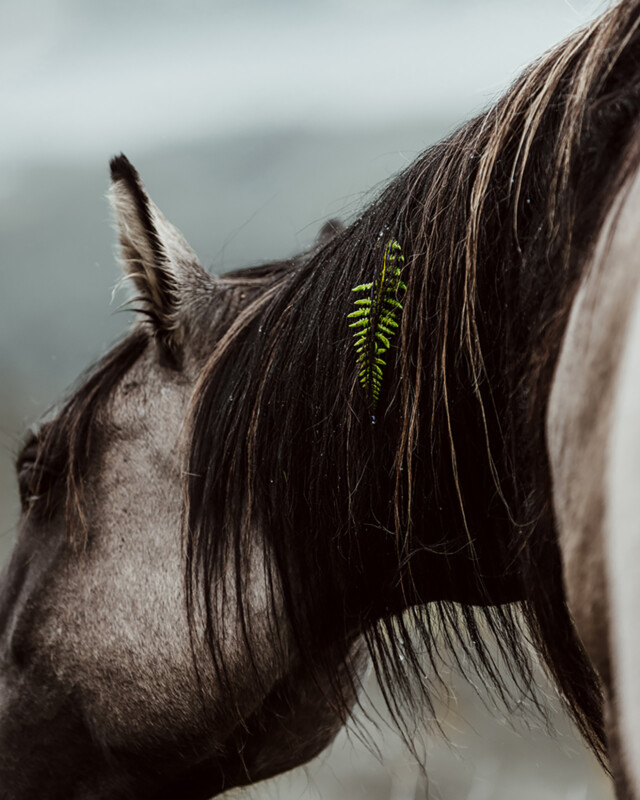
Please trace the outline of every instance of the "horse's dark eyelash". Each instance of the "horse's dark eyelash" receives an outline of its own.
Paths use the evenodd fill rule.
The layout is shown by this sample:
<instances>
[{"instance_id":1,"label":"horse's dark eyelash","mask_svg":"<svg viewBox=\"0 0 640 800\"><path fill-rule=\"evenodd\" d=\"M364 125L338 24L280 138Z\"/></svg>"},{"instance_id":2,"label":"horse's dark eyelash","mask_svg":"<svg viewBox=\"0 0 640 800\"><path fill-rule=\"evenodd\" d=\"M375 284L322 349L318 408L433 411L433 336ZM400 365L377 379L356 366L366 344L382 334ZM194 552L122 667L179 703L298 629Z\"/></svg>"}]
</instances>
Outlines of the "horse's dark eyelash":
<instances>
[{"instance_id":1,"label":"horse's dark eyelash","mask_svg":"<svg viewBox=\"0 0 640 800\"><path fill-rule=\"evenodd\" d=\"M40 472L35 461L25 460L17 464L17 478L21 496L23 496L28 493L32 493L36 482L41 485L42 481L38 476Z\"/></svg>"},{"instance_id":2,"label":"horse's dark eyelash","mask_svg":"<svg viewBox=\"0 0 640 800\"><path fill-rule=\"evenodd\" d=\"M37 438L33 435L31 435L19 452L15 462L15 468L18 475L22 473L28 465L35 466L38 461L38 456L39 450Z\"/></svg>"},{"instance_id":3,"label":"horse's dark eyelash","mask_svg":"<svg viewBox=\"0 0 640 800\"><path fill-rule=\"evenodd\" d=\"M31 433L18 455L15 465L20 499L23 510L33 507L37 502L46 496L54 474L41 457L41 448L38 434Z\"/></svg>"},{"instance_id":4,"label":"horse's dark eyelash","mask_svg":"<svg viewBox=\"0 0 640 800\"><path fill-rule=\"evenodd\" d=\"M36 468L43 473L48 471L47 466L51 459L47 452L47 447L48 435L51 428L50 423L38 423L30 427L25 436L22 444L15 459L15 470L18 475L30 465L31 469Z\"/></svg>"},{"instance_id":5,"label":"horse's dark eyelash","mask_svg":"<svg viewBox=\"0 0 640 800\"><path fill-rule=\"evenodd\" d=\"M42 510L47 507L52 485L53 474L36 461L25 460L18 466L17 482L21 507L24 514Z\"/></svg>"}]
</instances>

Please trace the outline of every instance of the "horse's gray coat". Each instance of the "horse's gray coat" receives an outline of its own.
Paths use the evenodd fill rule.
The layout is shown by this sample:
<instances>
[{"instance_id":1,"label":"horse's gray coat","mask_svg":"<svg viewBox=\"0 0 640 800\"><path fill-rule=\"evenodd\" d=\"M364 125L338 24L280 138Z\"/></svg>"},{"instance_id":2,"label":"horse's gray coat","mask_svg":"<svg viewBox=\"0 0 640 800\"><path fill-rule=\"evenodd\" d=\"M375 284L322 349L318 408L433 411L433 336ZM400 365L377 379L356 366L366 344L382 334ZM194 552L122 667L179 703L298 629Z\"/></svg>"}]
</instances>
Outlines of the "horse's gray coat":
<instances>
[{"instance_id":1,"label":"horse's gray coat","mask_svg":"<svg viewBox=\"0 0 640 800\"><path fill-rule=\"evenodd\" d=\"M126 375L97 421L96 453L84 484L87 548L68 547L63 512L43 526L23 513L16 549L0 583L0 792L3 800L39 797L91 798L188 796L180 792L180 775L196 768L202 770L202 787L189 797L203 797L232 785L260 779L308 760L327 745L342 724L320 687L296 676L293 662L290 675L281 675L268 647L260 645L259 686L236 618L218 619L218 633L234 678L235 706L221 690L206 658L199 658L199 642L193 643L202 682L197 681L185 610L181 538L183 423L204 354L213 347L205 331L215 323L220 292L237 291L207 276L180 235L147 199L153 231L125 183L118 181L112 191L125 272L133 278L145 308L152 308L181 350L182 370L162 365L161 343L154 340ZM254 620L265 614L266 590L258 532L251 564L249 607ZM239 717L256 720L262 746L256 747L247 731L237 729ZM160 278L171 278L172 305L163 297ZM285 676L291 706L279 698L278 687ZM254 628L268 640L267 624ZM261 709L269 703L272 712L261 718Z\"/></svg>"},{"instance_id":2,"label":"horse's gray coat","mask_svg":"<svg viewBox=\"0 0 640 800\"><path fill-rule=\"evenodd\" d=\"M610 756L614 772L620 772L618 697L625 696L625 707L638 708L638 703L629 705L629 698L637 693L638 639L637 635L638 563L632 556L639 546L637 516L621 518L621 508L630 502L637 510L639 437L637 427L640 411L637 367L640 338L637 321L640 280L640 176L634 182L612 210L575 299L555 375L548 411L548 442L553 482L553 496L564 566L565 584L569 605L583 643L603 681L606 697ZM640 797L640 772L632 753L637 752L640 735L633 713L625 731L629 757L624 759L627 773L631 767L636 794ZM633 796L625 778L617 776L618 797ZM636 468L630 470L629 454Z\"/></svg>"}]
</instances>

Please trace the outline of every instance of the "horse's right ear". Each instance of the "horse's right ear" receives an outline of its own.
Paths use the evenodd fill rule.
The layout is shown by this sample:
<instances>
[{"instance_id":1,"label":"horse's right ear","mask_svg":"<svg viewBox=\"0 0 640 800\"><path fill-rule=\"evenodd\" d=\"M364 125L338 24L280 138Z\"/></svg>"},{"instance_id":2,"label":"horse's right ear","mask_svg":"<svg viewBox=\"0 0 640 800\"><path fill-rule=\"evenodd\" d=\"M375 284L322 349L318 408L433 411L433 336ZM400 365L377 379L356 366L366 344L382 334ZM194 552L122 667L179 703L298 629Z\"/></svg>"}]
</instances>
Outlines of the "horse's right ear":
<instances>
[{"instance_id":1,"label":"horse's right ear","mask_svg":"<svg viewBox=\"0 0 640 800\"><path fill-rule=\"evenodd\" d=\"M180 365L185 328L181 313L189 297L203 287L208 288L212 280L200 265L197 257L178 230L170 224L149 197L136 170L123 154L110 161L112 184L109 195L115 214L119 238L122 269L133 281L139 293L137 299L141 304L140 311L151 320L162 353L167 361L175 366Z\"/></svg>"}]
</instances>

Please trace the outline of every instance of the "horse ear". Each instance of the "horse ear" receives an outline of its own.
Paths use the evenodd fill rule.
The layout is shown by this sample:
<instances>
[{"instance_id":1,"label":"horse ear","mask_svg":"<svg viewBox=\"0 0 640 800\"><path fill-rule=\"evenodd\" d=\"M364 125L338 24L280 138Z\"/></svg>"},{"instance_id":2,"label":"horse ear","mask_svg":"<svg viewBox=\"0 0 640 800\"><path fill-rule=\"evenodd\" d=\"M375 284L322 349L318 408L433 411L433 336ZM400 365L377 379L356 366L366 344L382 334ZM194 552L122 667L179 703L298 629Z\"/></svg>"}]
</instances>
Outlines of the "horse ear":
<instances>
[{"instance_id":1,"label":"horse ear","mask_svg":"<svg viewBox=\"0 0 640 800\"><path fill-rule=\"evenodd\" d=\"M327 244L337 235L341 233L345 230L345 225L338 219L332 218L324 223L317 236L315 243L315 247L321 247Z\"/></svg>"},{"instance_id":2,"label":"horse ear","mask_svg":"<svg viewBox=\"0 0 640 800\"><path fill-rule=\"evenodd\" d=\"M197 257L178 230L168 221L149 197L136 170L123 154L112 159L110 163L112 184L109 195L115 215L119 238L122 269L133 281L139 293L138 299L142 304L140 311L151 320L163 355L175 366L179 366L185 329L181 314L188 296L204 284L209 285L212 281L199 263Z\"/></svg>"}]
</instances>

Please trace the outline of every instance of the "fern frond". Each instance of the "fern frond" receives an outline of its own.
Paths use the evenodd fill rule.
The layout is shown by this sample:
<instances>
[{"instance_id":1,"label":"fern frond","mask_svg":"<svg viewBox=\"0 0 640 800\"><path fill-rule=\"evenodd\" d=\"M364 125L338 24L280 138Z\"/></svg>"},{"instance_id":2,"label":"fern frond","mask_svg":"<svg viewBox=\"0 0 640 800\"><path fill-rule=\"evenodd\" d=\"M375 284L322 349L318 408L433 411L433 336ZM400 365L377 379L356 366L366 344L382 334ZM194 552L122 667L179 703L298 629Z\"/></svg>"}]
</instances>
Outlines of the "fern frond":
<instances>
[{"instance_id":1,"label":"fern frond","mask_svg":"<svg viewBox=\"0 0 640 800\"><path fill-rule=\"evenodd\" d=\"M348 314L348 318L356 320L348 326L357 329L354 333L357 363L360 367L359 374L359 381L366 393L373 419L381 391L385 361L382 357L391 346L391 338L399 327L398 317L403 308L399 298L408 288L401 278L404 260L400 246L396 239L390 239L385 245L379 274L373 281L361 284L353 288L352 292L368 292L370 296L355 300L356 310Z\"/></svg>"}]
</instances>

